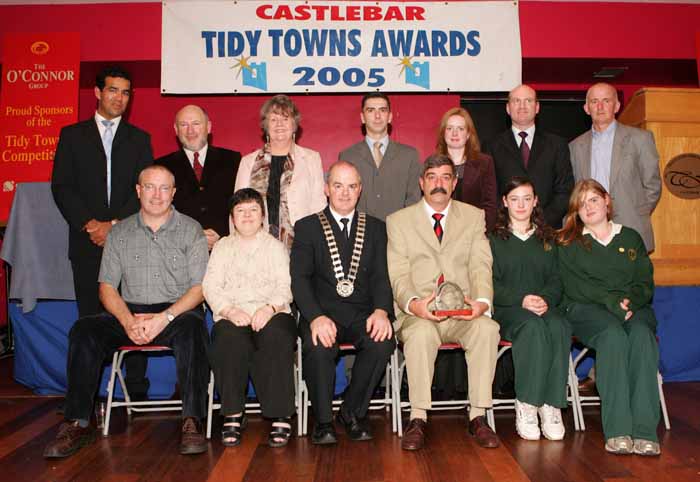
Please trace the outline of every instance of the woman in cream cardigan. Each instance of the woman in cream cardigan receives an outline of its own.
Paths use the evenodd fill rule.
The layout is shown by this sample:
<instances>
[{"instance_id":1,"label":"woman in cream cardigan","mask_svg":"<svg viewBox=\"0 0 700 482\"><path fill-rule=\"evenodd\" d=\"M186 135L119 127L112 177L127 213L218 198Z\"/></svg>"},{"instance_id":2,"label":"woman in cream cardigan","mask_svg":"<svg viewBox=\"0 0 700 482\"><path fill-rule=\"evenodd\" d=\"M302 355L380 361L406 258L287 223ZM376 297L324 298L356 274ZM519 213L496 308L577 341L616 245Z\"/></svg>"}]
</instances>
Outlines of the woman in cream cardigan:
<instances>
[{"instance_id":1,"label":"woman in cream cardigan","mask_svg":"<svg viewBox=\"0 0 700 482\"><path fill-rule=\"evenodd\" d=\"M323 210L326 205L322 162L318 152L300 146L295 143L295 136L301 117L297 108L288 96L279 94L264 103L260 111L261 125L266 137L265 145L242 158L235 182L235 190L250 187L259 192L264 198L267 212L265 220L265 229L290 249L294 238L293 227L295 222L303 217Z\"/></svg>"},{"instance_id":2,"label":"woman in cream cardigan","mask_svg":"<svg viewBox=\"0 0 700 482\"><path fill-rule=\"evenodd\" d=\"M247 188L235 192L229 205L234 227L230 236L224 237L214 245L203 282L204 296L214 315L210 360L221 399L222 427L222 444L229 446L239 445L245 425L244 408L249 375L252 379L263 416L273 420L268 442L271 447L285 446L291 436L291 417L294 413L294 352L297 333L295 320L289 313L292 299L288 252L280 242L262 228L265 211L263 199L257 191Z\"/></svg>"}]
</instances>

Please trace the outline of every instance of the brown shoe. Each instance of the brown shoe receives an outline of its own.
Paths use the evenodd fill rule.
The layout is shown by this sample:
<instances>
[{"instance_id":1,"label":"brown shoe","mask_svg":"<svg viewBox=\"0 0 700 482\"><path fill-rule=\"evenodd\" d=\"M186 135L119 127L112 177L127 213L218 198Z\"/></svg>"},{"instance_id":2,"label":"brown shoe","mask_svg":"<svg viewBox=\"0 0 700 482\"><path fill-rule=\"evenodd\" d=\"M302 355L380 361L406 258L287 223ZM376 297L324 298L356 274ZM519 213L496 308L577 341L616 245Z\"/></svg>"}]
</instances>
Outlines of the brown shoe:
<instances>
[{"instance_id":1,"label":"brown shoe","mask_svg":"<svg viewBox=\"0 0 700 482\"><path fill-rule=\"evenodd\" d=\"M66 421L61 424L55 439L45 447L44 458L62 458L67 457L75 453L81 448L94 442L95 438L95 429L91 426L84 428L80 427L77 421Z\"/></svg>"},{"instance_id":2,"label":"brown shoe","mask_svg":"<svg viewBox=\"0 0 700 482\"><path fill-rule=\"evenodd\" d=\"M585 378L579 381L578 389L580 394L587 396L598 396L598 393L595 381L589 377L585 377Z\"/></svg>"},{"instance_id":3,"label":"brown shoe","mask_svg":"<svg viewBox=\"0 0 700 482\"><path fill-rule=\"evenodd\" d=\"M495 433L489 426L484 416L479 416L470 421L469 426L469 433L474 436L477 442L481 447L488 448L495 448L500 445L500 441L498 437Z\"/></svg>"},{"instance_id":4,"label":"brown shoe","mask_svg":"<svg viewBox=\"0 0 700 482\"><path fill-rule=\"evenodd\" d=\"M180 453L184 455L197 454L205 452L207 449L207 445L201 424L195 417L187 417L183 419L180 449Z\"/></svg>"},{"instance_id":5,"label":"brown shoe","mask_svg":"<svg viewBox=\"0 0 700 482\"><path fill-rule=\"evenodd\" d=\"M419 418L411 419L407 428L403 435L401 446L403 450L418 450L423 448L425 444L425 432L427 425L427 421Z\"/></svg>"}]
</instances>

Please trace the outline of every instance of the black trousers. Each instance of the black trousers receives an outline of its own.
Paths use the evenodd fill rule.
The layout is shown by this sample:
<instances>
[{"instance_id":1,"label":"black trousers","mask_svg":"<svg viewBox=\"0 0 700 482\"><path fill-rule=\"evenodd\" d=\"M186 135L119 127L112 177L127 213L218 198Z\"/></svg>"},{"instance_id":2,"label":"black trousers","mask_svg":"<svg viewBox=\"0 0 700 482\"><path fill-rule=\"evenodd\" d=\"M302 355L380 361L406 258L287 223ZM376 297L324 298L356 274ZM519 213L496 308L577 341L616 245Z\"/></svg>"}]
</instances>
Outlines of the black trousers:
<instances>
[{"instance_id":1,"label":"black trousers","mask_svg":"<svg viewBox=\"0 0 700 482\"><path fill-rule=\"evenodd\" d=\"M99 286L98 279L101 261L101 257L82 257L77 259L71 259L73 274L74 287L79 314L79 318L103 313L104 309L99 300ZM126 376L125 380L129 393L137 398L144 398L148 391L150 384L145 376L147 368L147 355L140 353L132 353L125 357L124 364L126 368Z\"/></svg>"},{"instance_id":2,"label":"black trousers","mask_svg":"<svg viewBox=\"0 0 700 482\"><path fill-rule=\"evenodd\" d=\"M389 339L382 342L376 342L370 338L366 331L366 322L356 323L349 327L337 326L336 343L328 349L319 342L315 347L312 342L310 327L308 321L302 320L300 326L303 349L303 371L315 416L316 423L329 423L333 421L332 404L334 394L336 361L339 354L339 344L352 343L357 351L349 386L345 391L342 409L345 414L353 414L358 418L364 418L367 413L372 394L384 375L388 361L395 348L395 340L392 333Z\"/></svg>"},{"instance_id":3,"label":"black trousers","mask_svg":"<svg viewBox=\"0 0 700 482\"><path fill-rule=\"evenodd\" d=\"M217 389L221 398L222 414L231 415L244 411L248 381L251 376L264 417L273 418L291 417L295 413L294 366L294 355L297 333L296 323L293 317L286 313L276 313L260 332L254 332L250 326L239 327L224 318L215 323L212 333L213 342L210 352L210 362L214 372Z\"/></svg>"},{"instance_id":4,"label":"black trousers","mask_svg":"<svg viewBox=\"0 0 700 482\"><path fill-rule=\"evenodd\" d=\"M65 408L65 419L90 419L94 397L99 385L103 364L122 345L134 345L117 319L107 312L102 314L81 318L74 325L69 335L69 349L67 366L68 386ZM152 345L165 345L172 348L175 356L178 382L183 402L183 417L196 417L202 420L206 415L206 390L208 382L208 372L207 353L208 335L202 309L194 309L180 315L174 320L153 340ZM140 313L157 313L167 308L170 304L156 305L129 305L130 311Z\"/></svg>"}]
</instances>

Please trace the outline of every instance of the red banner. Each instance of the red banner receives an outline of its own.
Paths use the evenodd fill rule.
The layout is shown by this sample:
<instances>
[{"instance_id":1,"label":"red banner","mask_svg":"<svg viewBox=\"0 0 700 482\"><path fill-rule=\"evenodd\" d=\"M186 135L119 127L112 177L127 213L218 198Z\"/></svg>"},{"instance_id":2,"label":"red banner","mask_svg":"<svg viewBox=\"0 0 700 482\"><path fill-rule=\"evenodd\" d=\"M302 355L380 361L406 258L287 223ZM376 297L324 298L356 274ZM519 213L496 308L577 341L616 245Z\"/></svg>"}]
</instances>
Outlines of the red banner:
<instances>
[{"instance_id":1,"label":"red banner","mask_svg":"<svg viewBox=\"0 0 700 482\"><path fill-rule=\"evenodd\" d=\"M0 180L2 184L0 195L0 222L7 222L16 184L20 182L38 182L50 180L56 146L61 127L77 121L78 111L80 45L78 33L13 33L4 35L2 73L2 84L0 90Z\"/></svg>"}]
</instances>

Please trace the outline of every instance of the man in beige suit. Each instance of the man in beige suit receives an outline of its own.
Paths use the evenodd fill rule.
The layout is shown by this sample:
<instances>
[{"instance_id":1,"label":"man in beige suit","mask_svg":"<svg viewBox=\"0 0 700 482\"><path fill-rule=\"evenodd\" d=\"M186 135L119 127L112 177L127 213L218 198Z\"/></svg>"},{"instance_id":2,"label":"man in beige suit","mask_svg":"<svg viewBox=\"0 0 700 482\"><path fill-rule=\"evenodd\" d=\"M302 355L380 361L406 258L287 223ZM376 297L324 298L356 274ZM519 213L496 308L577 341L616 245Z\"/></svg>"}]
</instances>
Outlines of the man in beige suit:
<instances>
[{"instance_id":1,"label":"man in beige suit","mask_svg":"<svg viewBox=\"0 0 700 482\"><path fill-rule=\"evenodd\" d=\"M431 385L438 348L443 343L458 343L464 348L468 367L470 410L469 430L482 447L498 447L499 439L486 423L485 410L492 405L491 390L496 363L499 325L489 317L493 295L492 282L492 258L489 244L485 235L485 216L483 211L472 206L450 199L457 182L455 167L449 157L435 154L426 159L419 182L424 195L422 200L389 216L387 220L388 241L387 262L395 301L398 305L396 329L399 340L403 343L409 386L409 398L411 405L410 422L402 441L402 449L415 450L424 447L427 411L431 406ZM460 286L464 292L466 301L472 308L472 315L440 319L433 315L436 284L442 274L443 278Z\"/></svg>"}]
</instances>

